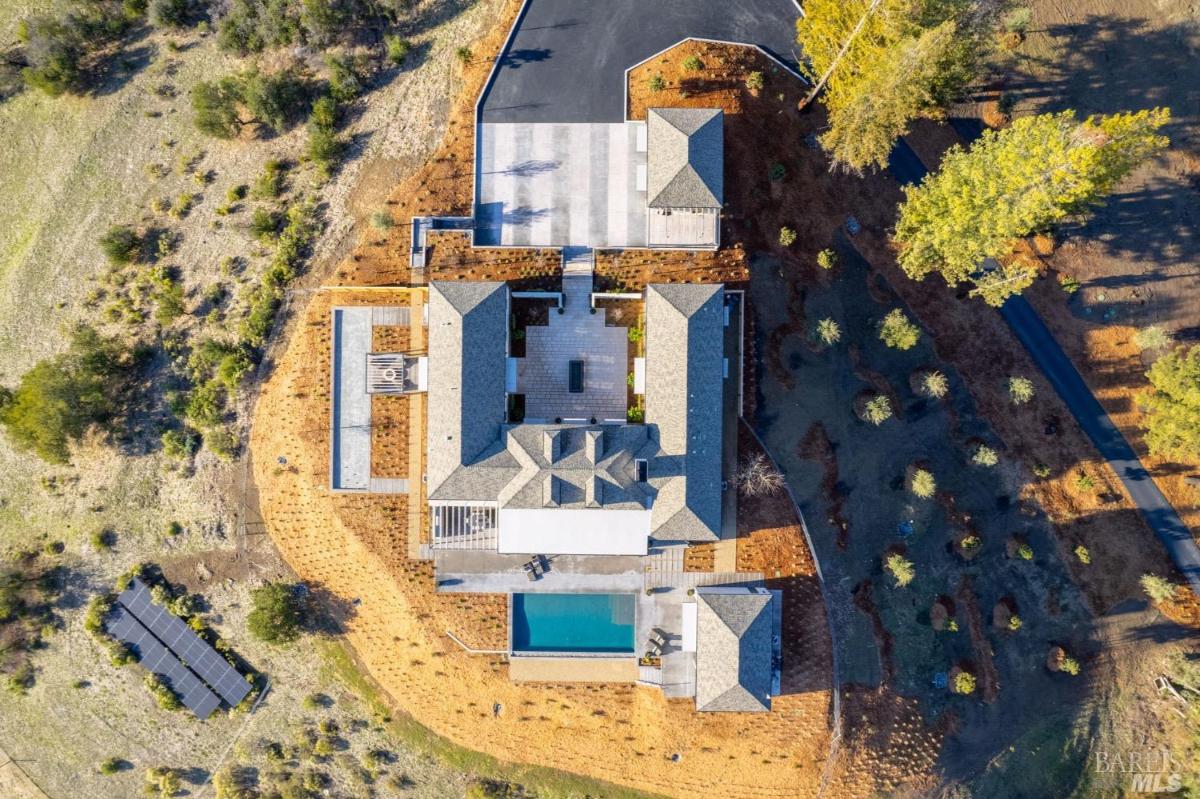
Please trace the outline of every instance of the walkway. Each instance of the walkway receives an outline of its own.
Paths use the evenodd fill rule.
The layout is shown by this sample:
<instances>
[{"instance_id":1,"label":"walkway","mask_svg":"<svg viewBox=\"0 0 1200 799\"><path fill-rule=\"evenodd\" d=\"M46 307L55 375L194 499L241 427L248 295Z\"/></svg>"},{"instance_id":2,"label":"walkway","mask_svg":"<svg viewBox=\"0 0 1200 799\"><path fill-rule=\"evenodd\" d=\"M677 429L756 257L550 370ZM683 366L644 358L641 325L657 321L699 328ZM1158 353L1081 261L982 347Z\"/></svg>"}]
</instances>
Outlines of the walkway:
<instances>
[{"instance_id":1,"label":"walkway","mask_svg":"<svg viewBox=\"0 0 1200 799\"><path fill-rule=\"evenodd\" d=\"M1031 306L1022 297L1012 297L1000 308L1000 313L1051 383L1082 429L1119 478L1151 529L1163 543L1169 555L1195 591L1200 595L1200 549L1179 516L1155 484L1129 444L1111 420L1051 333ZM902 183L917 183L928 171L905 141L899 139L889 162L889 170Z\"/></svg>"}]
</instances>

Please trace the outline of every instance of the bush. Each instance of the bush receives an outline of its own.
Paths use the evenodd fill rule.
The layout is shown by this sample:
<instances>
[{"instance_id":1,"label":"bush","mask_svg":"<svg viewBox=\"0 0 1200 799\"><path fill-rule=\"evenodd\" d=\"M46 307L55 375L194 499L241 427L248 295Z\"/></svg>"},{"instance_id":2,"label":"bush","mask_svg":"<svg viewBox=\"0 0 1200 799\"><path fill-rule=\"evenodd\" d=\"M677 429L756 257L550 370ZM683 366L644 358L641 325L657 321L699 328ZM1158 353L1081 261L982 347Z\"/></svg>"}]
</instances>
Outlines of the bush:
<instances>
[{"instance_id":1,"label":"bush","mask_svg":"<svg viewBox=\"0 0 1200 799\"><path fill-rule=\"evenodd\" d=\"M1020 7L1012 10L1003 18L1003 26L1005 30L1011 33L1024 34L1028 28L1032 20L1032 13L1030 8L1024 7Z\"/></svg>"},{"instance_id":2,"label":"bush","mask_svg":"<svg viewBox=\"0 0 1200 799\"><path fill-rule=\"evenodd\" d=\"M1173 598L1176 592L1176 586L1166 579L1157 575L1146 573L1141 576L1140 583L1143 590L1153 602L1160 603Z\"/></svg>"},{"instance_id":3,"label":"bush","mask_svg":"<svg viewBox=\"0 0 1200 799\"><path fill-rule=\"evenodd\" d=\"M344 148L336 135L336 124L337 108L335 100L329 96L323 96L314 103L308 125L309 139L306 151L306 157L317 166L319 174L324 178L328 178L339 161Z\"/></svg>"},{"instance_id":4,"label":"bush","mask_svg":"<svg viewBox=\"0 0 1200 799\"><path fill-rule=\"evenodd\" d=\"M782 489L784 485L784 476L775 468L764 454L758 453L741 461L738 466L735 477L739 492L747 497L757 497L771 495Z\"/></svg>"},{"instance_id":5,"label":"bush","mask_svg":"<svg viewBox=\"0 0 1200 799\"><path fill-rule=\"evenodd\" d=\"M917 468L913 470L910 480L910 491L919 498L926 499L933 497L936 493L937 488L934 476L927 470L921 468Z\"/></svg>"},{"instance_id":6,"label":"bush","mask_svg":"<svg viewBox=\"0 0 1200 799\"><path fill-rule=\"evenodd\" d=\"M880 326L879 333L880 339L889 347L901 350L907 350L915 346L920 336L920 329L909 320L902 310L894 309L885 316Z\"/></svg>"},{"instance_id":7,"label":"bush","mask_svg":"<svg viewBox=\"0 0 1200 799\"><path fill-rule=\"evenodd\" d=\"M388 35L384 39L387 60L394 65L398 66L403 64L411 51L412 45L409 40L398 36Z\"/></svg>"},{"instance_id":8,"label":"bush","mask_svg":"<svg viewBox=\"0 0 1200 799\"><path fill-rule=\"evenodd\" d=\"M277 132L284 132L295 126L309 109L310 85L297 70L289 68L272 74L265 74L256 70L243 74L240 78L241 100L257 121Z\"/></svg>"},{"instance_id":9,"label":"bush","mask_svg":"<svg viewBox=\"0 0 1200 799\"><path fill-rule=\"evenodd\" d=\"M263 170L255 180L250 191L251 196L256 199L273 199L279 197L283 191L288 167L286 163L276 159L271 159L265 164Z\"/></svg>"},{"instance_id":10,"label":"bush","mask_svg":"<svg viewBox=\"0 0 1200 799\"><path fill-rule=\"evenodd\" d=\"M1169 456L1194 457L1200 448L1200 346L1193 346L1185 351L1181 350L1164 355L1154 362L1147 374L1153 390L1143 398L1144 424L1147 430L1146 439L1152 454Z\"/></svg>"},{"instance_id":11,"label":"bush","mask_svg":"<svg viewBox=\"0 0 1200 799\"><path fill-rule=\"evenodd\" d=\"M164 799L176 796L182 789L181 777L174 768L160 766L146 770L144 777L144 792L148 795L156 795Z\"/></svg>"},{"instance_id":12,"label":"bush","mask_svg":"<svg viewBox=\"0 0 1200 799\"><path fill-rule=\"evenodd\" d=\"M895 587L904 587L910 584L915 577L915 570L912 562L908 560L898 553L893 553L886 558L885 565L885 569L890 572L895 582Z\"/></svg>"},{"instance_id":13,"label":"bush","mask_svg":"<svg viewBox=\"0 0 1200 799\"><path fill-rule=\"evenodd\" d=\"M1081 287L1080 282L1072 276L1068 275L1061 275L1059 279L1060 288L1068 295L1072 295L1078 292Z\"/></svg>"},{"instance_id":14,"label":"bush","mask_svg":"<svg viewBox=\"0 0 1200 799\"><path fill-rule=\"evenodd\" d=\"M920 388L923 394L935 399L940 399L946 396L949 390L948 380L942 372L938 371L932 371L923 375L920 380Z\"/></svg>"},{"instance_id":15,"label":"bush","mask_svg":"<svg viewBox=\"0 0 1200 799\"><path fill-rule=\"evenodd\" d=\"M649 80L648 85L651 92L657 93L662 91L666 88L666 84L661 74L656 74Z\"/></svg>"},{"instance_id":16,"label":"bush","mask_svg":"<svg viewBox=\"0 0 1200 799\"><path fill-rule=\"evenodd\" d=\"M1060 664L1059 665L1059 671L1072 676L1077 676L1080 671L1080 663L1073 657L1064 655Z\"/></svg>"},{"instance_id":17,"label":"bush","mask_svg":"<svg viewBox=\"0 0 1200 799\"><path fill-rule=\"evenodd\" d=\"M1032 381L1027 378L1019 376L1014 376L1009 378L1007 386L1010 397L1014 404L1024 404L1030 402L1034 396L1035 390Z\"/></svg>"},{"instance_id":18,"label":"bush","mask_svg":"<svg viewBox=\"0 0 1200 799\"><path fill-rule=\"evenodd\" d=\"M125 225L114 225L108 229L104 235L99 239L100 248L111 264L118 265L124 265L134 262L138 257L143 242L141 238L133 228Z\"/></svg>"},{"instance_id":19,"label":"bush","mask_svg":"<svg viewBox=\"0 0 1200 799\"><path fill-rule=\"evenodd\" d=\"M1091 564L1091 558L1089 549L1083 545L1079 545L1074 548L1074 553L1077 558L1082 564L1087 565Z\"/></svg>"},{"instance_id":20,"label":"bush","mask_svg":"<svg viewBox=\"0 0 1200 799\"><path fill-rule=\"evenodd\" d=\"M840 326L833 318L826 318L819 321L817 325L816 332L817 338L827 346L831 346L837 343L841 338Z\"/></svg>"},{"instance_id":21,"label":"bush","mask_svg":"<svg viewBox=\"0 0 1200 799\"><path fill-rule=\"evenodd\" d=\"M863 415L865 420L877 426L892 417L893 413L890 401L886 395L879 395L868 400L864 405L864 410Z\"/></svg>"},{"instance_id":22,"label":"bush","mask_svg":"<svg viewBox=\"0 0 1200 799\"><path fill-rule=\"evenodd\" d=\"M30 87L39 90L54 98L68 92L75 93L81 91L84 85L84 73L82 62L88 51L88 45L77 25L47 17L35 17L23 23L24 58L28 65L21 70L22 79Z\"/></svg>"},{"instance_id":23,"label":"bush","mask_svg":"<svg viewBox=\"0 0 1200 799\"><path fill-rule=\"evenodd\" d=\"M121 758L111 757L101 762L98 767L99 773L103 775L108 776L115 774L122 770L124 762Z\"/></svg>"},{"instance_id":24,"label":"bush","mask_svg":"<svg viewBox=\"0 0 1200 799\"><path fill-rule=\"evenodd\" d=\"M180 710L183 706L177 694L158 674L150 673L145 676L144 683L146 687L154 697L156 702L161 709L169 711Z\"/></svg>"},{"instance_id":25,"label":"bush","mask_svg":"<svg viewBox=\"0 0 1200 799\"><path fill-rule=\"evenodd\" d=\"M1013 614L1009 619L1007 626L1008 630L1015 632L1020 630L1023 625L1022 619L1018 616L1020 615Z\"/></svg>"},{"instance_id":26,"label":"bush","mask_svg":"<svg viewBox=\"0 0 1200 799\"><path fill-rule=\"evenodd\" d=\"M274 237L278 231L280 219L279 214L264 208L256 208L251 218L249 227L251 234L260 239Z\"/></svg>"},{"instance_id":27,"label":"bush","mask_svg":"<svg viewBox=\"0 0 1200 799\"><path fill-rule=\"evenodd\" d=\"M1017 555L1021 560L1031 561L1034 556L1033 548L1027 543L1021 543L1017 549Z\"/></svg>"},{"instance_id":28,"label":"bush","mask_svg":"<svg viewBox=\"0 0 1200 799\"><path fill-rule=\"evenodd\" d=\"M371 226L378 230L390 230L395 224L390 212L384 210L380 210L373 213L371 217Z\"/></svg>"},{"instance_id":29,"label":"bush","mask_svg":"<svg viewBox=\"0 0 1200 799\"><path fill-rule=\"evenodd\" d=\"M790 247L797 239L797 233L791 228L785 226L780 228L779 237L779 243L784 247Z\"/></svg>"},{"instance_id":30,"label":"bush","mask_svg":"<svg viewBox=\"0 0 1200 799\"><path fill-rule=\"evenodd\" d=\"M97 425L104 429L122 408L125 392L135 374L136 363L115 339L102 337L91 328L81 327L74 332L67 352L40 362L22 377L15 391L10 392L0 389L0 420L16 449L31 451L49 463L64 464L69 461L69 444L79 440L90 427Z\"/></svg>"},{"instance_id":31,"label":"bush","mask_svg":"<svg viewBox=\"0 0 1200 799\"><path fill-rule=\"evenodd\" d=\"M299 637L304 619L303 606L298 595L299 586L277 582L266 584L252 591L252 608L247 621L249 632L260 640L273 644L283 644L293 642Z\"/></svg>"},{"instance_id":32,"label":"bush","mask_svg":"<svg viewBox=\"0 0 1200 799\"><path fill-rule=\"evenodd\" d=\"M699 57L695 55L690 55L682 63L683 68L688 71L698 71L703 69L703 63Z\"/></svg>"},{"instance_id":33,"label":"bush","mask_svg":"<svg viewBox=\"0 0 1200 799\"><path fill-rule=\"evenodd\" d=\"M459 62L465 66L465 65L469 63L472 57L472 52L469 47L461 46L455 50L455 56Z\"/></svg>"},{"instance_id":34,"label":"bush","mask_svg":"<svg viewBox=\"0 0 1200 799\"><path fill-rule=\"evenodd\" d=\"M961 671L956 674L952 684L952 689L955 694L966 695L972 694L976 689L977 685L976 677L968 672Z\"/></svg>"},{"instance_id":35,"label":"bush","mask_svg":"<svg viewBox=\"0 0 1200 799\"><path fill-rule=\"evenodd\" d=\"M994 449L980 443L974 450L971 456L971 462L975 465L989 468L998 465L998 456Z\"/></svg>"},{"instance_id":36,"label":"bush","mask_svg":"<svg viewBox=\"0 0 1200 799\"><path fill-rule=\"evenodd\" d=\"M192 88L191 103L194 115L194 125L203 133L220 139L232 139L237 135L245 123L238 114L238 105L241 101L241 86L235 77L229 76L213 82L200 81Z\"/></svg>"},{"instance_id":37,"label":"bush","mask_svg":"<svg viewBox=\"0 0 1200 799\"><path fill-rule=\"evenodd\" d=\"M826 248L820 251L817 256L816 261L817 265L822 269L827 271L832 269L836 266L838 261L837 256L834 250Z\"/></svg>"},{"instance_id":38,"label":"bush","mask_svg":"<svg viewBox=\"0 0 1200 799\"><path fill-rule=\"evenodd\" d=\"M1158 325L1145 328L1137 332L1134 337L1135 345L1142 351L1164 349L1170 346L1172 342L1172 335Z\"/></svg>"},{"instance_id":39,"label":"bush","mask_svg":"<svg viewBox=\"0 0 1200 799\"><path fill-rule=\"evenodd\" d=\"M180 28L185 27L189 24L192 14L191 0L151 0L149 7L149 16L152 23L158 27L165 27Z\"/></svg>"},{"instance_id":40,"label":"bush","mask_svg":"<svg viewBox=\"0 0 1200 799\"><path fill-rule=\"evenodd\" d=\"M745 83L747 89L756 92L764 88L765 82L763 73L760 71L752 71L746 76Z\"/></svg>"}]
</instances>

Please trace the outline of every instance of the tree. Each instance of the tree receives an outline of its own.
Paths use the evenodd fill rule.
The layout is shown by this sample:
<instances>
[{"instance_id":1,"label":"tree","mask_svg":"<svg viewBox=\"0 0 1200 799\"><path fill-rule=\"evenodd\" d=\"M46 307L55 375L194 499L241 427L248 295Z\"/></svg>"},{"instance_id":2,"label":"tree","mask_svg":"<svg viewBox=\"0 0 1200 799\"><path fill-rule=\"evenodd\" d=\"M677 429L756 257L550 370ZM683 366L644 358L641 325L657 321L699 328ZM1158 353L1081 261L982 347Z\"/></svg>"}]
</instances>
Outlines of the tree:
<instances>
[{"instance_id":1,"label":"tree","mask_svg":"<svg viewBox=\"0 0 1200 799\"><path fill-rule=\"evenodd\" d=\"M975 465L989 468L998 465L998 456L995 450L982 444L976 446L971 455L971 462Z\"/></svg>"},{"instance_id":2,"label":"tree","mask_svg":"<svg viewBox=\"0 0 1200 799\"><path fill-rule=\"evenodd\" d=\"M241 100L257 121L277 132L284 132L299 122L310 109L309 84L298 71L288 68L275 73L264 73L253 69L240 77Z\"/></svg>"},{"instance_id":3,"label":"tree","mask_svg":"<svg viewBox=\"0 0 1200 799\"><path fill-rule=\"evenodd\" d=\"M960 671L955 676L952 685L952 689L954 693L962 695L968 695L974 692L977 686L977 678L972 674L965 671Z\"/></svg>"},{"instance_id":4,"label":"tree","mask_svg":"<svg viewBox=\"0 0 1200 799\"><path fill-rule=\"evenodd\" d=\"M290 643L299 637L304 619L303 606L296 585L276 582L266 584L252 591L251 597L253 606L247 620L249 632L257 638L268 643L279 644Z\"/></svg>"},{"instance_id":5,"label":"tree","mask_svg":"<svg viewBox=\"0 0 1200 799\"><path fill-rule=\"evenodd\" d=\"M149 7L149 18L155 26L162 27L180 28L184 27L189 23L192 12L191 0L151 0Z\"/></svg>"},{"instance_id":6,"label":"tree","mask_svg":"<svg viewBox=\"0 0 1200 799\"><path fill-rule=\"evenodd\" d=\"M901 554L894 553L887 556L885 563L885 568L893 577L896 587L904 587L910 584L915 577L915 570L912 562L903 557Z\"/></svg>"},{"instance_id":7,"label":"tree","mask_svg":"<svg viewBox=\"0 0 1200 799\"><path fill-rule=\"evenodd\" d=\"M774 494L784 486L784 477L771 463L764 453L758 453L742 460L739 464L735 477L739 492L748 497L756 497Z\"/></svg>"},{"instance_id":8,"label":"tree","mask_svg":"<svg viewBox=\"0 0 1200 799\"><path fill-rule=\"evenodd\" d=\"M779 237L779 242L782 247L790 247L797 239L797 232L790 227L784 226L780 228Z\"/></svg>"},{"instance_id":9,"label":"tree","mask_svg":"<svg viewBox=\"0 0 1200 799\"><path fill-rule=\"evenodd\" d=\"M814 87L806 103L824 88L824 102L829 112L830 129L819 138L836 165L853 171L884 167L895 139L904 134L913 118L939 115L941 107L958 95L974 75L979 40L996 25L996 3L955 0L944 2L912 2L908 0L810 0L797 24L797 40L808 59L803 66Z\"/></svg>"},{"instance_id":10,"label":"tree","mask_svg":"<svg viewBox=\"0 0 1200 799\"><path fill-rule=\"evenodd\" d=\"M925 469L919 468L915 468L912 473L909 482L910 491L919 498L928 499L934 496L937 490L936 481L932 473Z\"/></svg>"},{"instance_id":11,"label":"tree","mask_svg":"<svg viewBox=\"0 0 1200 799\"><path fill-rule=\"evenodd\" d=\"M865 420L877 426L893 416L893 412L889 398L885 395L878 395L866 401L863 407L863 416Z\"/></svg>"},{"instance_id":12,"label":"tree","mask_svg":"<svg viewBox=\"0 0 1200 799\"><path fill-rule=\"evenodd\" d=\"M832 269L836 266L838 261L836 251L826 248L819 252L816 259L817 265L822 269L827 271Z\"/></svg>"},{"instance_id":13,"label":"tree","mask_svg":"<svg viewBox=\"0 0 1200 799\"><path fill-rule=\"evenodd\" d=\"M880 326L879 333L880 339L888 346L896 349L907 350L915 346L920 336L920 329L899 309L893 309L884 318Z\"/></svg>"},{"instance_id":14,"label":"tree","mask_svg":"<svg viewBox=\"0 0 1200 799\"><path fill-rule=\"evenodd\" d=\"M191 102L195 116L194 121L197 129L208 135L228 140L236 136L246 122L239 116L238 105L241 100L241 88L236 78L231 75L214 82L198 82L192 91Z\"/></svg>"},{"instance_id":15,"label":"tree","mask_svg":"<svg viewBox=\"0 0 1200 799\"><path fill-rule=\"evenodd\" d=\"M24 57L28 64L22 71L22 76L26 84L53 97L80 90L83 74L81 63L87 51L86 43L76 28L68 23L48 17L36 17L25 22L26 39L24 49Z\"/></svg>"},{"instance_id":16,"label":"tree","mask_svg":"<svg viewBox=\"0 0 1200 799\"><path fill-rule=\"evenodd\" d=\"M1190 348L1166 354L1156 360L1147 373L1152 389L1142 400L1144 416L1143 423L1147 430L1147 443L1152 453L1159 455L1195 456L1200 450L1200 344Z\"/></svg>"},{"instance_id":17,"label":"tree","mask_svg":"<svg viewBox=\"0 0 1200 799\"><path fill-rule=\"evenodd\" d=\"M14 391L0 393L0 420L14 446L19 449L30 450L48 463L65 464L69 459L69 444L80 439L92 424L104 425L120 410L124 393L133 372L133 360L116 340L103 337L90 327L79 327L72 335L71 344L66 352L38 363L23 376Z\"/></svg>"},{"instance_id":18,"label":"tree","mask_svg":"<svg viewBox=\"0 0 1200 799\"><path fill-rule=\"evenodd\" d=\"M894 238L899 248L898 261L908 277L919 280L937 271L952 286L964 281L975 283L975 293L996 306L1028 285L1037 273L1034 267L1018 261L997 262L1010 253L1015 240L1077 215L1104 198L1133 168L1168 145L1166 137L1156 133L1169 119L1169 110L1158 109L1078 120L1073 111L1020 118L1005 130L989 130L966 151L956 145L946 152L938 171L927 176L919 185L906 187Z\"/></svg>"},{"instance_id":19,"label":"tree","mask_svg":"<svg viewBox=\"0 0 1200 799\"><path fill-rule=\"evenodd\" d=\"M920 390L929 397L936 399L940 399L946 396L949 390L948 381L944 373L937 371L932 371L924 374L920 380Z\"/></svg>"},{"instance_id":20,"label":"tree","mask_svg":"<svg viewBox=\"0 0 1200 799\"><path fill-rule=\"evenodd\" d=\"M1140 581L1142 589L1153 602L1160 603L1173 598L1176 592L1175 585L1163 577L1147 573L1141 576Z\"/></svg>"}]
</instances>

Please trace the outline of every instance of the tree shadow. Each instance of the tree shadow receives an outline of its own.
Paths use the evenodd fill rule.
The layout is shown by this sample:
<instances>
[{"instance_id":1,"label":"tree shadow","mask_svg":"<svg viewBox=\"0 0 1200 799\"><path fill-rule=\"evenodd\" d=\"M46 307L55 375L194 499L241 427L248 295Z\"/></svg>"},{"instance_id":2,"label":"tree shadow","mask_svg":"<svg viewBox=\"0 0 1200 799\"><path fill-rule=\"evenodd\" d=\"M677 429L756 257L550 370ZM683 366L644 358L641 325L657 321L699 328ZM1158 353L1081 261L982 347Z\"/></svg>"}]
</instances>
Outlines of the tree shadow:
<instances>
[{"instance_id":1,"label":"tree shadow","mask_svg":"<svg viewBox=\"0 0 1200 799\"><path fill-rule=\"evenodd\" d=\"M340 635L345 633L349 621L357 615L358 599L346 599L336 594L320 583L305 583L303 587L307 608L302 626L306 632L323 635Z\"/></svg>"}]
</instances>

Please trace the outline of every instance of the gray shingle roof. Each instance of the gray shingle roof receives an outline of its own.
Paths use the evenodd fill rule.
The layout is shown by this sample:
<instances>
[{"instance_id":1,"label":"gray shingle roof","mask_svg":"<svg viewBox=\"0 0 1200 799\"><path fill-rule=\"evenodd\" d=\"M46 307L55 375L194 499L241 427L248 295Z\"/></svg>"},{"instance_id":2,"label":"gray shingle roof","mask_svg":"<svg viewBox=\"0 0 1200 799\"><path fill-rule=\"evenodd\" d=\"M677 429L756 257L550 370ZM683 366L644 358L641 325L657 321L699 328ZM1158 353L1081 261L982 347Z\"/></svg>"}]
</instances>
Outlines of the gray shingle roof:
<instances>
[{"instance_id":1,"label":"gray shingle roof","mask_svg":"<svg viewBox=\"0 0 1200 799\"><path fill-rule=\"evenodd\" d=\"M701 711L766 711L770 709L770 702L773 618L770 608L771 593L725 592L701 589L697 590L696 708Z\"/></svg>"},{"instance_id":2,"label":"gray shingle roof","mask_svg":"<svg viewBox=\"0 0 1200 799\"><path fill-rule=\"evenodd\" d=\"M646 422L655 430L659 452L650 463L651 482L662 483L653 504L652 535L661 540L718 541L722 524L722 479L723 289L721 285L677 284L647 286L645 310L646 346Z\"/></svg>"},{"instance_id":3,"label":"gray shingle roof","mask_svg":"<svg viewBox=\"0 0 1200 799\"><path fill-rule=\"evenodd\" d=\"M661 108L649 110L647 115L648 157L647 197L651 208L721 208L723 200L723 113L720 109Z\"/></svg>"},{"instance_id":4,"label":"gray shingle roof","mask_svg":"<svg viewBox=\"0 0 1200 799\"><path fill-rule=\"evenodd\" d=\"M506 284L499 282L433 282L429 292L428 460L427 469L428 492L431 499L476 499L465 495L473 490L469 482L453 481L443 486L457 469L490 453L491 469L496 479L502 479L504 471L515 470L516 464L506 460L500 447L494 454L487 451L495 445L506 416L505 391L508 306Z\"/></svg>"}]
</instances>

